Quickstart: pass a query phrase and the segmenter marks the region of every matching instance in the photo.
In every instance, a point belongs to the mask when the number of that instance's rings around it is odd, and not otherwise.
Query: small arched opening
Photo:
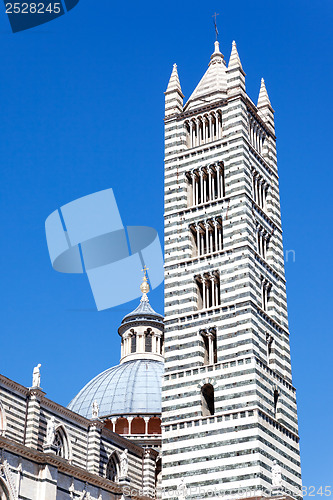
[[[131,427],[131,434],[145,434],[145,420],[141,417],[136,417],[132,420]]]
[[[149,419],[148,426],[148,434],[161,434],[161,419],[157,417],[153,417]]]
[[[205,416],[214,415],[215,410],[214,395],[214,387],[210,384],[209,383],[204,385],[201,389],[202,414],[202,416]]]
[[[115,432],[119,434],[128,434],[129,432],[129,424],[127,419],[123,417],[121,417],[117,419],[115,427]]]
[[[113,452],[109,458],[106,468],[106,478],[111,481],[116,482],[118,481],[119,473],[119,460],[118,456],[116,452]]]
[[[70,459],[70,449],[67,434],[63,426],[59,426],[56,430],[54,438],[53,445],[55,447],[55,451],[56,455],[62,458],[69,459]]]

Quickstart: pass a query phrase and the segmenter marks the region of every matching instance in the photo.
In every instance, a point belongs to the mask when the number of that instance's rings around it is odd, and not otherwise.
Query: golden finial
[[[140,285],[140,289],[143,294],[147,294],[149,292],[150,288],[147,277],[147,271],[150,269],[145,266],[144,267],[142,270],[144,273],[142,284]]]

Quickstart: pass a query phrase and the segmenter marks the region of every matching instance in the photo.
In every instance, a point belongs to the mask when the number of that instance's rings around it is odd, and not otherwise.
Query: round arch
[[[149,419],[148,426],[148,434],[161,434],[161,419],[158,417],[152,417]]]
[[[119,434],[129,434],[129,423],[127,419],[123,417],[119,417],[116,422],[115,427],[115,432]]]
[[[145,434],[145,426],[146,428],[145,420],[141,417],[134,417],[131,423],[131,434]]]

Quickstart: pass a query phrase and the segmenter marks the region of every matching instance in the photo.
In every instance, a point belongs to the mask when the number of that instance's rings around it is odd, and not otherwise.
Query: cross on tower
[[[146,267],[146,264],[142,270],[143,273],[144,271],[144,278],[148,277],[147,276],[147,271],[150,269]]]
[[[217,23],[217,17],[219,14],[215,12],[213,16],[212,16],[214,19],[214,24],[216,36],[216,42],[218,38],[218,36],[219,32],[218,34]]]

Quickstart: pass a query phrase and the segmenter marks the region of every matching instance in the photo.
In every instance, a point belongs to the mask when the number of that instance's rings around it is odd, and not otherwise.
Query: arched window
[[[135,353],[137,348],[137,338],[136,333],[133,328],[130,331],[132,335],[131,338],[131,353]]]
[[[202,387],[201,391],[202,409],[202,415],[205,416],[214,415],[215,410],[214,403],[214,387],[210,384],[206,384]]]
[[[127,419],[122,417],[117,419],[115,427],[115,432],[119,434],[128,434],[129,432],[129,424]]]
[[[204,365],[208,365],[217,363],[217,345],[216,328],[211,328],[207,330],[201,330],[201,335],[202,335],[204,351],[204,357],[203,361]]]
[[[54,441],[53,442],[53,446],[55,447],[55,451],[56,455],[62,458],[69,459],[70,457],[70,453],[69,444],[67,436],[65,429],[61,426],[59,427],[58,427],[55,433]]]
[[[149,327],[145,333],[145,352],[152,352],[152,331]]]
[[[0,500],[9,500],[10,498],[8,491],[5,485],[1,479],[0,480]]]
[[[116,452],[114,452],[110,457],[107,464],[106,471],[106,478],[111,481],[116,482],[118,481],[119,471],[119,460]]]
[[[131,434],[145,434],[145,421],[143,418],[139,417],[135,417],[132,421],[131,426]]]

